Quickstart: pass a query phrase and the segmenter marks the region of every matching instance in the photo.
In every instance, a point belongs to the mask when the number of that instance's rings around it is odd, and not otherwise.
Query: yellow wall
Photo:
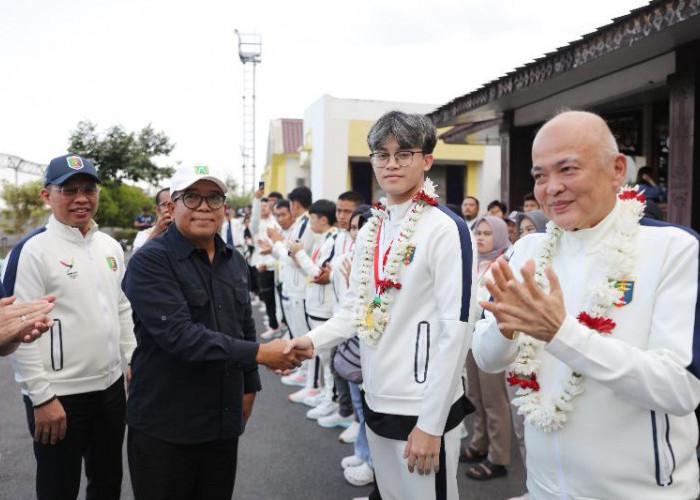
[[[288,156],[298,156],[296,155],[292,155],[274,154],[272,158],[271,164],[267,166],[263,175],[263,179],[265,183],[265,192],[277,191],[285,193],[289,190],[287,186],[285,186],[285,163]]]
[[[481,162],[484,158],[485,147],[481,145],[446,144],[439,140],[434,152],[434,156],[439,160],[448,161],[462,161]],[[369,153],[366,140],[367,134],[375,121],[368,121],[352,120],[349,122],[348,153],[349,157],[367,157]],[[438,129],[438,135],[450,128],[450,127]]]
[[[478,176],[479,166],[477,162],[469,162],[467,165],[466,186],[465,195],[476,196],[478,195]]]

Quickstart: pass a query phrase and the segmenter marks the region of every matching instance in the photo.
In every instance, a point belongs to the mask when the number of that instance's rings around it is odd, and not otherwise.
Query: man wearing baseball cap
[[[78,496],[83,458],[88,482],[87,499],[119,499],[121,490],[125,405],[125,387],[120,354],[129,362],[135,345],[130,305],[120,286],[125,268],[122,248],[117,241],[99,230],[92,218],[98,209],[100,179],[92,162],[73,153],[52,159],[47,167],[41,197],[53,212],[46,225],[35,230],[14,247],[5,264],[3,280],[8,293],[22,302],[49,295],[56,297],[52,313],[53,327],[33,343],[20,345],[12,356],[16,380],[21,384],[30,431],[34,438],[34,452],[37,462],[36,487],[38,499],[72,499]]]
[[[152,500],[178,498],[215,500],[231,498],[235,478],[238,438],[251,411],[256,392],[261,388],[257,364],[283,370],[299,366],[304,353],[299,351],[283,354],[286,343],[280,340],[261,345],[257,344],[249,296],[249,278],[246,264],[240,253],[224,243],[218,232],[224,218],[226,184],[206,166],[179,167],[171,180],[171,202],[167,205],[174,221],[162,236],[153,240],[132,257],[122,286],[133,306],[138,344],[132,363],[134,377],[127,405],[129,467],[135,498]]]

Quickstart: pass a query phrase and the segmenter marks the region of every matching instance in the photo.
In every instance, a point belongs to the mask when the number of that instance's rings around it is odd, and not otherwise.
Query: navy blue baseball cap
[[[45,171],[45,186],[50,184],[57,185],[61,185],[74,175],[80,174],[84,174],[93,178],[96,182],[100,183],[101,181],[92,162],[75,154],[71,153],[52,159]]]

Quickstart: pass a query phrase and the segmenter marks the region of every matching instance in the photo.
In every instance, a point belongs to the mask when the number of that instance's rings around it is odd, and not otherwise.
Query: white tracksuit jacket
[[[464,393],[461,381],[462,369],[471,338],[475,313],[472,284],[476,261],[474,248],[466,224],[446,208],[426,206],[409,241],[416,248],[412,261],[401,270],[399,277],[402,288],[396,292],[390,307],[390,319],[385,331],[375,347],[361,342],[363,382],[367,403],[373,411],[389,414],[418,416],[417,424],[424,432],[442,436],[450,408]],[[375,241],[367,241],[367,225],[360,232],[357,239],[349,289],[341,309],[329,321],[308,333],[316,349],[334,345],[356,334],[355,321],[359,279],[359,267],[366,245],[374,245]],[[409,207],[410,202],[388,209],[392,221],[403,217]]]
[[[602,270],[596,255],[604,239],[617,237],[612,232],[612,223],[617,207],[595,228],[565,232],[552,264],[561,284],[568,315],[556,335],[541,352],[538,379],[543,397],[557,397],[571,369],[584,375],[584,392],[573,400],[574,408],[562,430],[548,433],[526,424],[527,484],[531,499],[695,499],[700,491],[695,449],[698,439],[698,425],[693,411],[700,401],[700,382],[690,370],[698,373],[692,349],[700,350],[700,340],[695,333],[698,326],[695,315],[698,295],[698,240],[681,228],[643,218],[636,242],[637,263],[630,302],[607,313],[617,325],[610,336],[603,336],[578,323],[574,316],[586,308],[587,285],[601,281]],[[516,342],[508,340],[500,333],[492,315],[488,312],[485,318],[477,323],[472,348],[477,364],[486,372],[499,372],[507,368],[516,355]],[[531,234],[517,242],[510,263],[516,274],[527,259],[536,259],[546,239],[545,234]]]
[[[75,228],[65,225],[51,216],[46,226],[36,230],[15,246],[5,264],[3,280],[9,294],[15,295],[19,301],[29,301],[49,294],[56,295],[55,307],[51,314],[55,321],[54,326],[33,343],[21,345],[12,356],[15,377],[34,405],[41,404],[55,395],[66,395],[105,390],[122,376],[120,351],[129,363],[136,344],[130,303],[120,288],[125,269],[123,251],[118,242],[93,226],[85,237]]]

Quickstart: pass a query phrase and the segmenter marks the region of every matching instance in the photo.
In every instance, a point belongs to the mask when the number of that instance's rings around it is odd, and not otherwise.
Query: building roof
[[[302,144],[303,140],[303,119],[281,119],[283,147],[283,153],[286,154],[297,153]]]
[[[516,93],[530,89],[599,60],[622,49],[640,46],[640,57],[653,57],[646,42],[654,35],[669,32],[668,37],[660,37],[660,43],[655,43],[657,54],[673,45],[697,38],[697,31],[692,25],[700,21],[700,0],[652,0],[648,4],[636,9],[587,35],[514,70],[500,78],[487,83],[477,90],[455,99],[437,109],[428,115],[439,127],[459,123],[462,115],[475,109],[484,107],[499,100],[503,100]],[[684,30],[674,30],[670,29],[685,23]],[[686,22],[694,17],[694,22]]]

